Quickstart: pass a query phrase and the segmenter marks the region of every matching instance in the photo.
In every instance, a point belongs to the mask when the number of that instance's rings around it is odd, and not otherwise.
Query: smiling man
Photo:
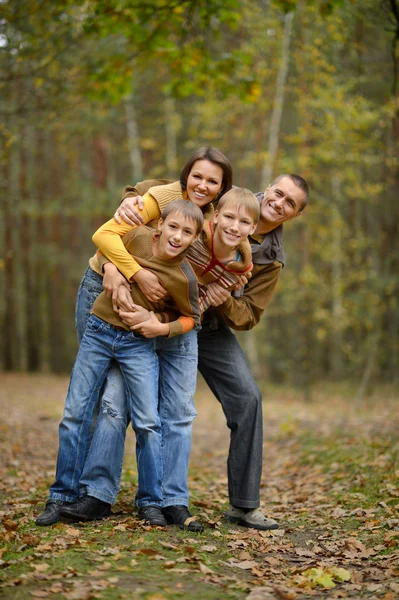
[[[198,334],[198,367],[204,379],[222,406],[230,432],[230,443],[228,459],[228,489],[230,505],[224,516],[229,520],[240,525],[264,530],[277,528],[279,524],[274,519],[265,517],[259,509],[263,438],[262,395],[252,375],[250,368],[236,337],[231,330],[249,330],[258,324],[274,293],[284,264],[283,238],[283,223],[300,216],[308,202],[309,194],[308,184],[300,175],[282,174],[273,181],[264,192],[256,193],[260,206],[260,219],[254,233],[248,237],[251,244],[253,265],[252,275],[239,298],[217,285],[207,288],[213,306],[205,312],[202,327]],[[134,208],[138,198],[126,197],[115,214],[116,218],[140,225],[139,215]],[[129,194],[142,194],[148,189],[144,181],[129,189]]]

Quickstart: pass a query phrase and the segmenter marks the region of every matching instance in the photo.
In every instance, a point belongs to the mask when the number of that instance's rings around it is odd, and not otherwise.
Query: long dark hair
[[[232,166],[229,160],[218,148],[206,147],[198,150],[192,155],[183,168],[180,175],[180,183],[183,190],[187,190],[187,179],[196,161],[203,160],[207,160],[212,163],[217,164],[222,169],[223,173],[222,186],[220,191],[216,198],[211,203],[216,204],[221,196],[232,188]]]

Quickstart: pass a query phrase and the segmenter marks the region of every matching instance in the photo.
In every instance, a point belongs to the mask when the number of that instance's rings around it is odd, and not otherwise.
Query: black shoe
[[[183,505],[175,505],[173,506],[164,507],[162,510],[168,524],[173,524],[177,525],[180,529],[184,529],[193,532],[204,532],[204,527],[195,517],[191,515],[187,507]]]
[[[111,504],[102,501],[94,497],[86,495],[74,503],[72,504],[65,505],[61,508],[60,512],[62,516],[76,522],[83,521],[101,520],[110,516],[111,512]]]
[[[41,526],[48,526],[54,524],[59,521],[61,516],[60,513],[61,508],[68,503],[60,500],[55,500],[51,499],[47,501],[45,509],[36,519],[36,525]]]
[[[145,506],[139,508],[138,515],[138,519],[143,520],[150,525],[159,526],[164,526],[168,525],[163,515],[161,508],[154,506]]]

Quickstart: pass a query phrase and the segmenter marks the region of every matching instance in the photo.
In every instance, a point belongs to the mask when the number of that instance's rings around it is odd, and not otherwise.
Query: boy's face
[[[161,233],[158,243],[157,252],[159,257],[165,259],[170,259],[175,258],[185,250],[197,237],[197,224],[193,219],[183,216],[179,211],[168,215],[164,222],[161,217],[158,222],[158,229]]]
[[[242,242],[246,240],[248,236],[254,232],[256,225],[253,219],[244,207],[232,202],[215,211],[214,220],[214,224],[217,225],[215,229],[215,238],[225,245],[231,247],[236,247]]]

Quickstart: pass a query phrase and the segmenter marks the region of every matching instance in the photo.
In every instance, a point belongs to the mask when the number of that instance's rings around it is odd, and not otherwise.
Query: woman
[[[202,531],[202,525],[191,516],[188,510],[188,491],[185,477],[181,475],[188,470],[188,459],[191,446],[191,425],[196,414],[193,402],[197,368],[196,331],[181,336],[157,339],[160,374],[160,412],[163,429],[164,463],[163,487],[164,491],[164,510],[168,516],[168,522],[193,531]],[[101,401],[102,407],[81,480],[81,494],[91,490],[91,482],[96,478],[96,497],[86,495],[73,505],[68,506],[68,515],[64,509],[65,516],[81,520],[92,520],[104,514],[104,505],[114,503],[118,491],[124,453],[108,458],[107,464],[99,465],[97,459],[93,464],[92,457],[97,455],[96,449],[103,447],[116,428],[122,437],[126,434],[127,414],[120,371],[116,368],[110,368]],[[232,185],[232,167],[226,156],[215,148],[203,148],[193,154],[182,170],[179,181],[150,189],[144,197],[143,223],[150,223],[159,217],[163,208],[174,199],[183,197],[199,206],[208,219],[213,217],[213,205]],[[76,308],[76,321],[79,341],[81,338],[94,301],[103,288],[101,261],[96,254],[91,260],[79,289]],[[159,300],[166,291],[154,285],[154,276],[143,268],[132,273],[127,270],[125,274],[128,280],[136,282],[147,297],[154,301]],[[125,279],[110,262],[104,268],[104,288],[116,290]],[[166,525],[162,512],[153,507],[149,507],[139,515],[150,523],[156,525]],[[59,519],[62,507],[52,504],[46,524],[51,524]],[[120,243],[124,247],[120,237],[115,235],[116,251]],[[98,492],[98,481],[104,481],[104,487]],[[46,520],[46,510],[38,520]]]

